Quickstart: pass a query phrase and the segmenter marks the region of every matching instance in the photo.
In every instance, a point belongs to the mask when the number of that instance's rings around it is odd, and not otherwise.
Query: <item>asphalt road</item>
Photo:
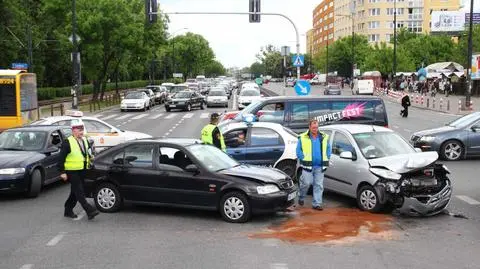
[[[68,194],[69,186],[61,183],[49,187],[36,199],[26,199],[20,196],[0,196],[0,268],[208,268],[406,268],[480,268],[480,205],[476,205],[464,197],[480,201],[480,181],[477,174],[478,160],[465,161],[446,163],[452,171],[454,193],[449,214],[428,218],[409,218],[395,215],[391,220],[391,228],[379,237],[370,237],[364,227],[353,236],[342,240],[313,243],[287,242],[282,240],[253,238],[249,236],[298,217],[298,213],[282,213],[254,218],[251,222],[239,225],[223,222],[217,213],[127,205],[125,209],[115,214],[100,214],[94,221],[88,221],[82,214],[76,221],[63,218],[63,204]],[[199,137],[200,130],[208,121],[208,115],[213,111],[222,112],[223,108],[211,108],[186,112],[165,112],[163,106],[158,106],[147,112],[136,112],[120,113],[119,109],[103,112],[97,116],[123,129],[143,132],[160,137]],[[407,138],[414,131],[441,125],[456,117],[425,110],[411,109],[411,117],[404,119],[398,115],[400,108],[398,104],[386,103],[391,127]],[[319,218],[330,213],[330,208],[355,208],[355,201],[332,194],[326,194],[326,211],[317,213]],[[335,235],[343,225],[340,214],[328,227],[320,227]],[[269,84],[268,88],[280,93],[284,90],[280,84]],[[321,88],[315,87],[312,94],[321,94]],[[457,218],[453,214],[460,214],[468,218]],[[290,87],[285,94],[294,95]],[[76,213],[83,212],[77,206]],[[306,236],[313,231],[307,230]],[[456,195],[463,195],[460,200]]]

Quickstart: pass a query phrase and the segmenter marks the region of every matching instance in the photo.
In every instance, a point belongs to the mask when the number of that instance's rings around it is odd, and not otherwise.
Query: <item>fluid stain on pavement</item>
[[[262,238],[260,239],[272,238],[279,239],[283,241],[299,243],[333,242],[334,243],[347,243],[361,240],[380,239],[387,240],[393,238],[393,220],[391,216],[387,215],[364,212],[357,209],[341,208],[327,208],[322,211],[301,208],[297,210],[295,216],[278,225],[270,226],[267,231],[250,235],[251,238]]]

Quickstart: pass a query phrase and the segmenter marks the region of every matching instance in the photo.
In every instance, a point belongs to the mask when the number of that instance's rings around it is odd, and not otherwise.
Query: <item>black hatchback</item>
[[[284,210],[292,205],[297,194],[297,189],[290,177],[278,170],[273,168],[242,165],[214,146],[202,144],[200,140],[188,139],[151,139],[133,141],[122,144],[102,152],[96,156],[93,169],[89,171],[86,182],[86,192],[88,196],[93,198],[98,209],[103,212],[114,212],[120,209],[125,201],[141,204],[161,205],[219,211],[225,221],[237,223],[248,221],[252,214],[274,212]]]

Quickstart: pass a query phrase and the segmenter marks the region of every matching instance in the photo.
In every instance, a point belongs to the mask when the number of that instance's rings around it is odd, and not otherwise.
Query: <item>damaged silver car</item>
[[[386,208],[395,208],[406,214],[413,215],[428,216],[437,214],[443,211],[449,204],[452,192],[451,182],[448,176],[449,172],[446,166],[437,162],[439,155],[435,152],[421,152],[413,147],[397,133],[387,128],[368,125],[342,124],[321,127],[318,129],[329,134],[332,151],[329,168],[325,171],[324,187],[328,190],[356,198],[360,209],[372,212],[378,212]]]

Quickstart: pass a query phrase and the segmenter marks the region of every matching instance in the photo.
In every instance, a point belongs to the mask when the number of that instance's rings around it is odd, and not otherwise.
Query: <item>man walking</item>
[[[409,95],[405,92],[403,92],[403,96],[401,100],[401,104],[403,108],[400,113],[401,116],[406,118],[407,116],[408,118],[408,108],[411,104],[410,105],[410,100]]]
[[[318,121],[312,118],[309,122],[309,131],[301,134],[298,141],[296,151],[302,170],[300,181],[299,199],[298,204],[303,207],[305,197],[310,186],[313,184],[313,195],[312,208],[316,210],[323,210],[323,206],[322,202],[324,174],[329,164],[329,159],[331,155],[331,147],[329,143],[329,136],[325,133],[318,131]]]
[[[226,152],[226,148],[223,136],[217,126],[219,120],[219,116],[221,116],[217,113],[212,113],[210,119],[210,123],[203,128],[201,132],[201,140],[206,144],[214,145],[215,146],[220,149]]]
[[[86,212],[89,220],[90,220],[100,213],[91,205],[86,200],[84,190],[84,180],[86,175],[86,171],[90,168],[92,155],[90,151],[88,140],[84,136],[84,127],[83,122],[80,120],[73,120],[71,124],[72,134],[67,140],[63,142],[60,153],[60,159],[58,167],[61,172],[61,178],[65,181],[69,181],[71,185],[70,194],[65,203],[64,208],[65,206],[64,216],[68,218],[77,218],[77,215],[72,211],[78,201]]]

